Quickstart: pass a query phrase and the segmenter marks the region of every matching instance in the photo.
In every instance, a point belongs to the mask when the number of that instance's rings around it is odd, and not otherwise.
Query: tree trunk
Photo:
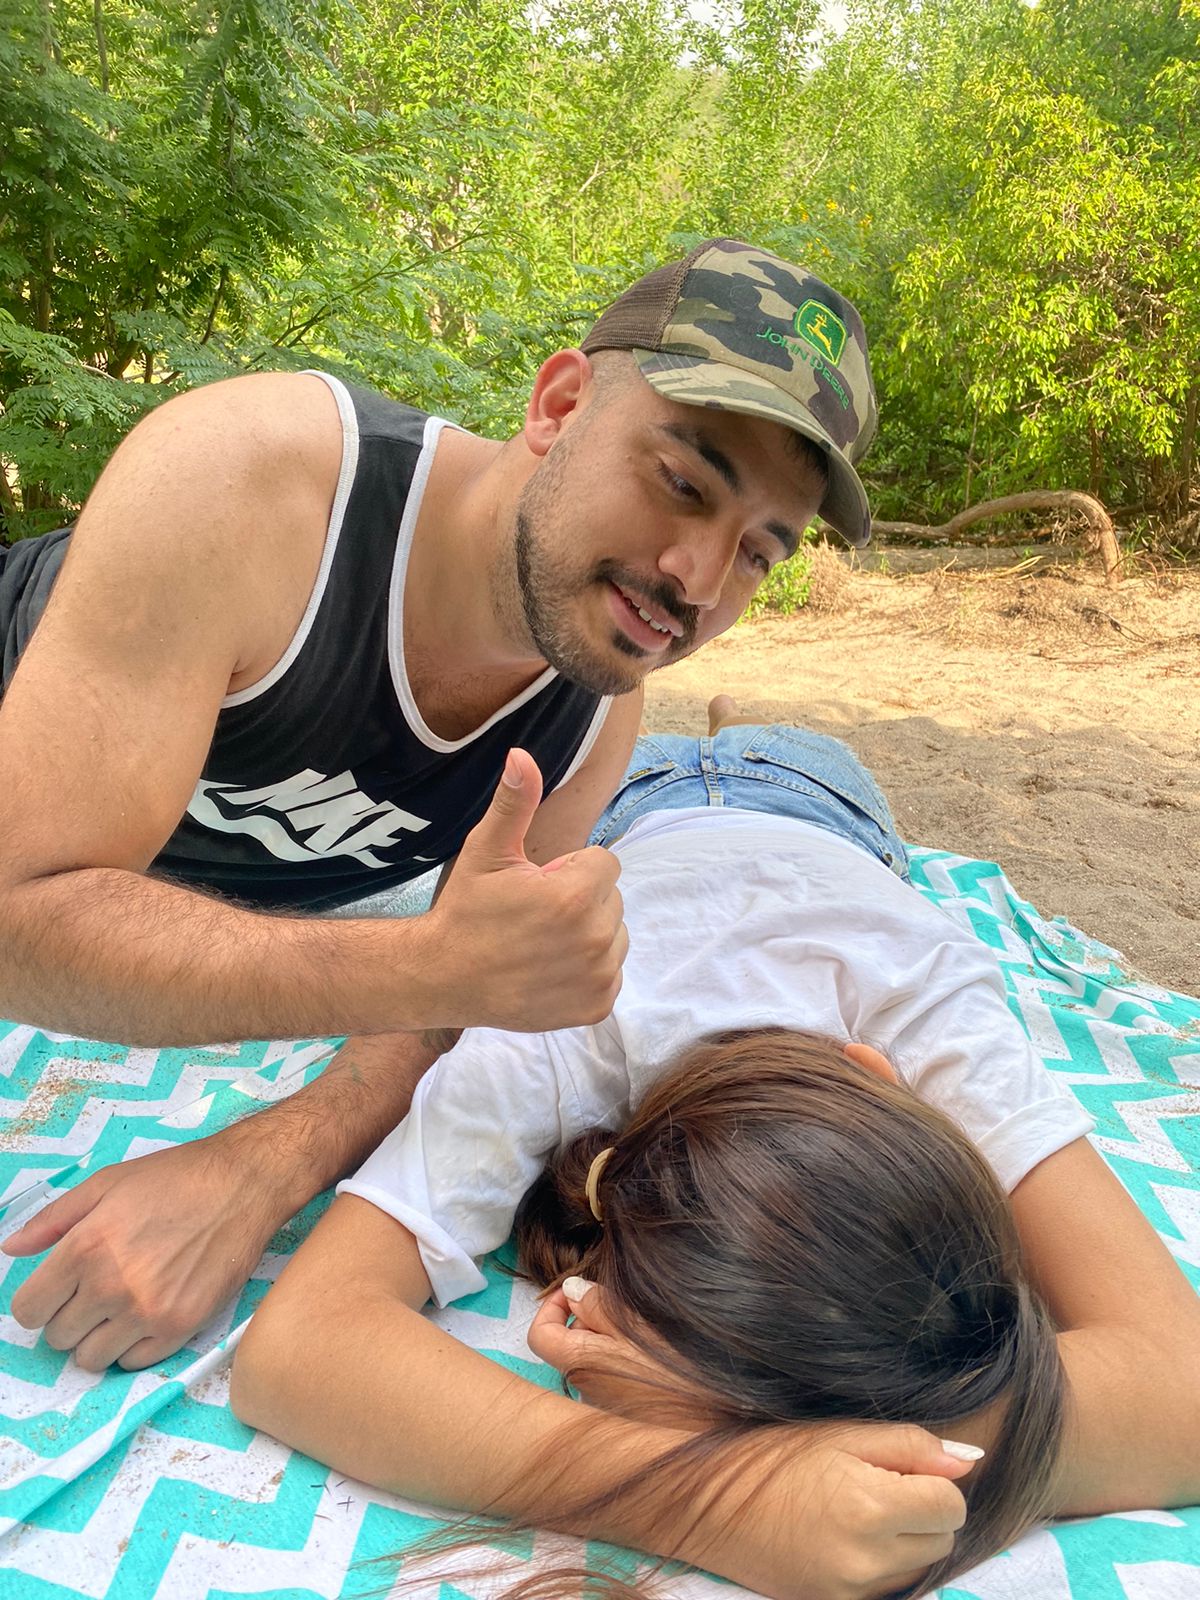
[[[44,44],[47,52],[57,65],[61,65],[61,52],[54,31],[50,0],[40,0],[39,8],[43,25]]]
[[[1186,394],[1184,421],[1180,444],[1176,506],[1176,516],[1181,519],[1187,517],[1190,507],[1192,478],[1194,467],[1195,442],[1200,404],[1200,384],[1193,383]]]
[[[1045,491],[1024,492],[977,504],[964,510],[944,524],[933,526],[904,522],[872,521],[872,533],[892,539],[914,542],[946,543],[974,524],[1013,513],[1034,510],[1072,511],[1086,518],[1088,547],[1099,555],[1108,586],[1115,588],[1119,581],[1121,557],[1111,519],[1098,499],[1079,491]]]
[[[11,530],[20,512],[8,476],[9,466],[0,458],[0,518],[4,526],[0,533],[0,545],[6,542],[5,535],[11,536]]]
[[[1094,497],[1100,493],[1101,485],[1102,463],[1099,437],[1093,420],[1089,417],[1088,422],[1089,450],[1089,492]]]

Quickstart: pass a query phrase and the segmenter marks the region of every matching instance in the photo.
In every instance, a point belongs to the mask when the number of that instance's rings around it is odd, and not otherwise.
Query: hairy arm
[[[406,1115],[416,1082],[456,1035],[448,1029],[425,1034],[380,1034],[350,1038],[319,1077],[296,1094],[207,1139],[105,1169],[47,1208],[3,1244],[12,1254],[29,1255],[55,1248],[14,1297],[13,1314],[25,1327],[45,1327],[47,1340],[58,1349],[74,1349],[80,1365],[97,1370],[117,1360],[126,1367],[145,1367],[176,1349],[240,1288],[274,1232],[313,1196],[356,1168]],[[526,843],[535,861],[549,861],[584,846],[599,810],[624,768],[638,710],[623,703],[612,711],[586,763],[534,816]],[[461,915],[471,915],[475,886],[468,881]],[[337,931],[337,922],[315,925]]]
[[[175,400],[144,420],[117,452],[88,502],[49,604],[0,707],[0,839],[0,915],[6,955],[0,988],[2,1014],[90,1036],[160,1044],[383,1027],[392,990],[392,1023],[406,1021],[394,969],[421,971],[421,931],[262,916],[144,875],[186,808],[205,757],[221,701],[238,671],[254,660],[258,624],[295,577],[281,538],[288,524],[319,540],[337,469],[339,429],[323,384],[276,377],[218,385]]]
[[[417,1082],[434,1055],[415,1035],[351,1039],[318,1078],[289,1098],[210,1136],[105,1168],[46,1207],[2,1243],[5,1252],[23,1257],[51,1251],[13,1295],[12,1316],[29,1329],[41,1327],[51,1348],[73,1351],[80,1367],[98,1372],[116,1361],[129,1370],[151,1365],[171,1354],[242,1288],[275,1231],[312,1197],[353,1169],[406,1113]]]
[[[644,699],[642,686],[613,700],[591,751],[570,780],[544,798],[526,836],[526,855],[542,865],[585,845],[603,809],[612,798],[628,766],[640,724]]]
[[[301,614],[316,566],[296,559],[295,545],[320,548],[341,456],[333,399],[318,378],[260,374],[179,396],[142,421],[114,456],[85,508],[47,607],[0,707],[0,924],[6,958],[0,973],[0,1014],[83,1035],[153,1045],[251,1037],[374,1033],[490,1022],[515,1028],[557,1026],[601,1016],[611,1007],[623,945],[615,866],[603,851],[582,851],[563,869],[546,874],[524,855],[524,836],[541,797],[540,776],[526,755],[459,856],[458,904],[409,921],[303,919],[257,914],[146,875],[193,795],[223,697],[240,676],[268,669],[291,631],[264,643],[262,619]]]

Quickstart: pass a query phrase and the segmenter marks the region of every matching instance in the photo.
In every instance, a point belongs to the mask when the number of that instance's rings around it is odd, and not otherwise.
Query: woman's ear
[[[875,1074],[890,1083],[898,1084],[900,1080],[894,1068],[882,1053],[870,1046],[862,1043],[852,1042],[844,1046],[843,1053],[849,1060]]]

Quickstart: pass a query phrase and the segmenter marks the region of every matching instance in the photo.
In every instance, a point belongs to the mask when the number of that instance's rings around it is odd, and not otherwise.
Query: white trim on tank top
[[[398,535],[389,594],[388,637],[389,660],[397,699],[413,734],[430,748],[444,753],[462,749],[547,686],[558,674],[550,667],[519,695],[498,710],[479,727],[456,742],[443,740],[428,728],[417,707],[408,681],[403,648],[403,591],[414,532],[442,429],[459,425],[431,415],[425,422],[421,451],[408,494]],[[319,377],[329,388],[337,405],[342,431],[341,463],[319,569],[302,618],[281,657],[260,680],[223,698],[220,709],[247,704],[277,684],[297,659],[307,641],[326,590],[358,465],[359,435],[356,411],[345,384],[332,374],[307,368],[304,375]],[[595,744],[611,703],[611,696],[601,700],[578,751],[556,788],[562,787],[577,771]]]
[[[221,709],[243,705],[260,696],[277,683],[296,661],[309,636],[326,588],[335,555],[347,504],[357,471],[359,448],[358,422],[352,400],[344,384],[333,375],[309,368],[304,374],[321,378],[330,389],[337,405],[342,431],[342,449],[341,464],[318,573],[304,613],[284,652],[272,668],[255,683],[225,697],[221,703]]]
[[[417,521],[440,433],[447,424],[444,419],[430,416],[426,424],[423,449],[413,478],[398,537],[389,598],[388,646],[393,685],[404,716],[413,734],[428,748],[441,753],[451,753],[464,749],[503,719],[535,697],[559,675],[549,666],[523,691],[496,711],[479,726],[460,739],[448,740],[436,735],[425,722],[416,704],[407,675],[403,638],[403,602],[408,563]]]
[[[571,781],[592,751],[612,705],[613,696],[604,696],[599,702],[587,732],[567,769],[550,792],[555,793]]]

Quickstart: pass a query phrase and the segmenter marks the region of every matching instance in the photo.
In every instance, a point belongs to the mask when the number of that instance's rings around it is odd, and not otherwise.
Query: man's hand
[[[75,1350],[77,1362],[87,1370],[100,1370],[115,1361],[129,1370],[148,1366],[177,1350],[243,1287],[273,1234],[311,1198],[356,1166],[407,1113],[415,1085],[435,1057],[411,1034],[348,1039],[318,1077],[281,1101],[203,1139],[105,1168],[47,1207],[0,1246],[11,1256],[30,1256],[55,1247],[13,1298],[12,1315],[26,1328],[42,1327],[53,1348]]]
[[[483,1025],[522,1031],[542,1031],[600,1021],[610,1013],[620,987],[620,970],[629,944],[616,883],[620,865],[610,853],[598,847],[577,850],[539,867],[525,858],[525,837],[541,799],[542,785],[537,765],[525,751],[512,750],[488,812],[466,839],[445,889],[428,916],[437,1004],[446,1013],[436,1021],[442,1026]]]
[[[1,1246],[9,1256],[30,1256],[55,1247],[14,1296],[11,1315],[25,1328],[43,1328],[46,1341],[57,1350],[72,1350],[84,1370],[100,1371],[114,1362],[129,1370],[148,1366],[176,1350],[243,1286],[281,1221],[279,1199],[261,1166],[256,1169],[227,1130],[198,1142],[144,1156],[100,1171],[43,1210]]]

